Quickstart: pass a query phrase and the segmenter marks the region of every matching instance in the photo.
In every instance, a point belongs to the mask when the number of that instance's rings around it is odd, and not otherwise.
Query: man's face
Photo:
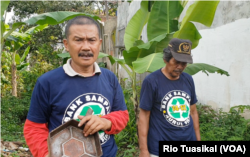
[[[69,29],[69,34],[67,38],[68,39],[64,39],[64,45],[66,49],[69,53],[72,59],[71,65],[78,68],[86,68],[93,65],[93,64],[97,59],[102,41],[103,40],[99,39],[98,29],[95,25],[89,24],[91,25],[71,25]]]
[[[187,63],[185,62],[181,62],[176,60],[172,57],[169,61],[170,62],[166,62],[165,60],[166,66],[166,71],[168,76],[170,80],[174,80],[178,79],[180,75],[186,67],[187,65]]]

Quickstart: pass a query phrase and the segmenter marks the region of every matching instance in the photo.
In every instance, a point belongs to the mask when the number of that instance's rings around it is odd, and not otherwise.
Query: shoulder
[[[157,70],[153,72],[146,76],[144,80],[146,81],[153,82],[151,81],[156,81],[159,77],[161,73],[161,69]]]
[[[192,76],[189,74],[185,72],[182,72],[181,76],[187,79],[193,80]]]
[[[111,79],[112,78],[117,78],[115,74],[111,71],[108,69],[104,68],[100,68],[101,72],[101,76],[102,75]]]
[[[65,73],[62,67],[61,67],[54,69],[45,73],[38,78],[38,80],[40,83],[51,82],[55,81],[59,79],[63,79],[62,78],[65,74]]]

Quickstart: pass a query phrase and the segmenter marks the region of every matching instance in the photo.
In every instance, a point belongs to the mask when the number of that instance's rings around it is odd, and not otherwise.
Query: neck
[[[166,67],[166,66],[161,69],[161,70],[164,75],[170,80],[175,80],[179,79],[179,75],[178,77],[173,77],[170,73]]]
[[[86,66],[82,67],[77,65],[73,62],[71,60],[70,66],[71,64],[72,69],[76,72],[84,76],[85,77],[93,76],[95,69],[94,68],[94,64],[90,65],[91,66]]]

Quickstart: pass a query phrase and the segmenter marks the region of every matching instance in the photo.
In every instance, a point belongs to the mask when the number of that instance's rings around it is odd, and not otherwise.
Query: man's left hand
[[[78,119],[79,117],[80,121],[78,125],[79,127],[83,125],[84,123],[85,125],[85,126],[83,130],[84,137],[85,136],[91,135],[93,134],[100,130],[107,131],[105,130],[110,130],[112,125],[111,121],[107,119],[103,118],[99,118],[101,117],[95,115],[81,116],[79,114]]]

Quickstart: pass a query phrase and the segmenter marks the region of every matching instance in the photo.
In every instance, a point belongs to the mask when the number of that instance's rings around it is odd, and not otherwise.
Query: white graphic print
[[[178,127],[185,127],[189,125],[190,121],[190,102],[191,98],[190,97],[186,92],[178,90],[174,90],[169,92],[163,97],[161,104],[161,111],[162,111],[165,118],[171,125]]]
[[[62,123],[64,123],[70,120],[71,119],[75,119],[79,121],[78,116],[79,115],[86,115],[88,109],[90,108],[93,110],[93,114],[95,115],[99,115],[101,116],[110,113],[110,104],[107,98],[106,99],[103,95],[95,93],[88,93],[79,96],[70,103],[65,111],[64,116],[62,120]],[[105,143],[110,139],[110,135],[107,134],[103,131],[99,131],[99,135],[101,143],[101,145]]]

